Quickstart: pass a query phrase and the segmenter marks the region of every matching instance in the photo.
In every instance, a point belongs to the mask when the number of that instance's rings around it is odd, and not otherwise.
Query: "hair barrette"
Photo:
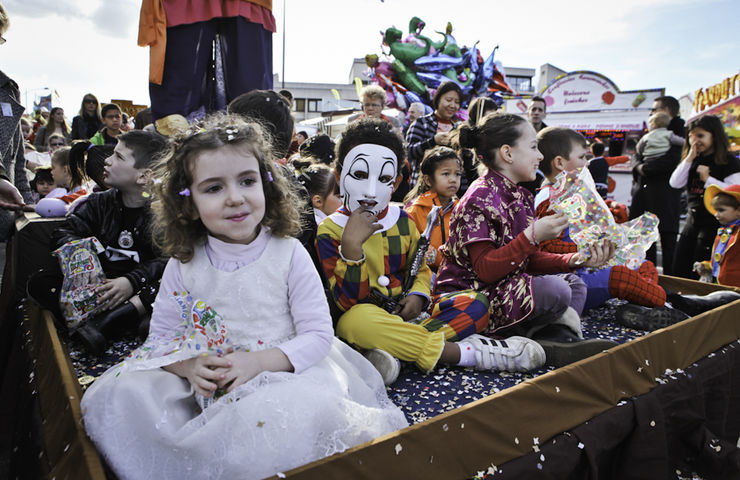
[[[181,196],[190,197],[191,195],[191,191],[188,189],[190,188],[185,188],[179,192],[177,193]]]
[[[225,129],[225,133],[227,134],[227,141],[231,141],[234,140],[236,134],[238,134],[238,130],[234,127],[230,127]]]

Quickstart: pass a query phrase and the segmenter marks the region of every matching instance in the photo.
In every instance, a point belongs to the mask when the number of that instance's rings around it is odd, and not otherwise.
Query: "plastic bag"
[[[605,266],[623,265],[635,270],[643,263],[647,249],[659,238],[658,229],[659,221],[655,215],[648,212],[626,223],[618,224],[604,201],[597,191],[592,176],[586,167],[569,172],[562,172],[557,178],[550,195],[550,206],[554,211],[567,214],[569,218],[569,236],[577,244],[579,253],[586,257],[590,256],[590,246],[605,239],[609,240],[616,245],[615,254]]]
[[[76,328],[88,318],[99,310],[101,306],[98,302],[98,298],[95,289],[106,279],[97,254],[103,252],[104,248],[96,238],[89,237],[83,239],[71,241],[66,243],[52,253],[58,257],[61,269],[64,276],[60,294],[60,306],[68,327],[72,329]]]

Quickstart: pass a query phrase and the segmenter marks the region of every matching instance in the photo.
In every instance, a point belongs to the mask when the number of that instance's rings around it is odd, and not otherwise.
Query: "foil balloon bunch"
[[[500,93],[514,93],[505,80],[501,63],[494,61],[495,47],[485,61],[475,43],[472,47],[460,47],[452,34],[452,25],[448,23],[444,32],[435,32],[442,36],[437,42],[422,34],[426,23],[418,17],[413,17],[409,24],[409,33],[405,38],[401,30],[391,27],[381,32],[383,55],[370,54],[365,57],[367,64],[370,68],[369,76],[387,92],[387,106],[405,111],[411,103],[420,102],[426,106],[427,112],[431,112],[432,99],[435,91],[442,83],[449,81],[457,82],[463,92],[462,107],[466,106],[470,100],[479,96],[488,96],[500,100]]]
[[[604,201],[598,193],[592,176],[586,167],[569,172],[559,174],[550,193],[550,206],[556,212],[565,213],[569,219],[568,235],[577,246],[581,255],[590,256],[590,246],[607,238],[616,246],[615,254],[606,266],[623,265],[635,270],[644,262],[646,250],[659,238],[657,216],[648,212],[626,223],[618,224]]]

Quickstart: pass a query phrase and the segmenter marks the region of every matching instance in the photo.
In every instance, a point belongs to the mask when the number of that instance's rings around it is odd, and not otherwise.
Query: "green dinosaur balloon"
[[[443,38],[440,42],[435,42],[423,35],[421,33],[426,24],[423,20],[418,17],[412,17],[409,23],[409,34],[414,37],[424,42],[426,42],[434,48],[434,52],[430,51],[429,54],[433,54],[435,52],[440,52],[444,49],[448,39],[443,34]],[[448,26],[452,27],[448,22]]]
[[[424,95],[426,92],[426,88],[424,84],[411,69],[407,68],[403,63],[396,59],[392,63],[394,69],[402,85],[412,91],[420,95]]]
[[[422,40],[426,46],[423,47],[413,44],[401,42],[402,32],[394,27],[390,27],[385,31],[384,38],[384,43],[389,46],[391,54],[398,60],[405,64],[407,67],[412,68],[414,61],[423,56],[428,55],[430,46],[430,39]]]

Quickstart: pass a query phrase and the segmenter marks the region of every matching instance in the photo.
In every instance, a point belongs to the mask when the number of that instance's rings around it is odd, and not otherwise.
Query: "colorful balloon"
[[[466,106],[472,98],[483,95],[496,99],[500,103],[500,92],[514,93],[506,82],[501,64],[494,61],[496,47],[484,61],[476,42],[471,48],[460,47],[452,33],[452,25],[448,22],[444,32],[436,32],[444,37],[436,43],[421,33],[427,24],[418,17],[413,17],[409,23],[409,35],[402,39],[402,32],[395,27],[391,27],[382,32],[384,45],[388,47],[388,51],[383,50],[390,57],[388,61],[382,60],[375,54],[366,56],[366,62],[373,71],[369,76],[385,89],[388,95],[389,105],[406,110],[404,106],[416,102],[422,102],[429,110],[434,90],[443,82],[454,81],[463,89],[462,107]]]

